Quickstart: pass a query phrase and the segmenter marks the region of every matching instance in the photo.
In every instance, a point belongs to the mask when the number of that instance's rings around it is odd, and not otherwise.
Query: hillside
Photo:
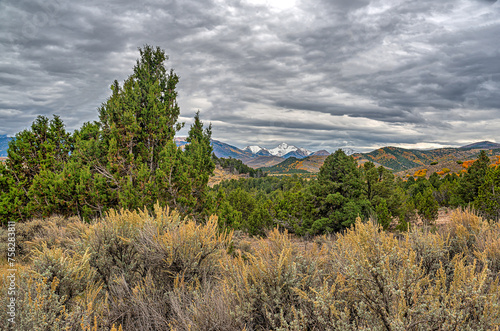
[[[397,172],[429,165],[435,162],[442,164],[446,162],[456,163],[456,161],[463,161],[473,159],[477,157],[481,150],[487,148],[445,148],[430,150],[422,150],[406,149],[394,147],[384,147],[368,153],[359,153],[353,154],[353,157],[361,163],[368,161],[380,164]],[[490,156],[500,155],[500,148],[486,150]],[[493,148],[496,144],[491,143]]]
[[[250,159],[255,157],[253,154],[242,150],[236,147],[216,140],[212,140],[212,145],[213,151],[216,156],[220,158],[230,158],[228,157],[239,159]]]
[[[260,169],[271,174],[282,174],[305,173],[317,173],[327,157],[326,155],[314,155],[301,159],[291,157],[282,162],[271,167],[265,167]]]
[[[208,184],[208,186],[212,187],[216,185],[225,180],[230,180],[234,179],[237,180],[241,178],[249,178],[249,174],[236,174],[225,169],[219,166],[215,167],[213,176],[210,176]]]
[[[489,146],[494,149],[486,150],[487,154],[495,161],[495,157],[500,155],[500,148],[495,148],[498,144],[487,142],[483,142],[458,148],[445,148],[430,150],[424,150],[406,149],[394,147],[386,147],[375,150],[369,153],[356,153],[352,155],[360,165],[371,160],[377,166],[383,166],[402,176],[412,175],[418,170],[426,168],[429,172],[429,176],[433,172],[439,172],[446,168],[453,172],[459,173],[463,168],[458,162],[472,160],[476,158],[482,150]],[[304,171],[314,173],[318,172],[327,156],[325,155],[312,155],[303,159],[291,158],[275,165],[263,167],[262,170],[266,171],[272,174],[281,173],[298,173]],[[478,146],[484,148],[474,148]]]
[[[483,142],[479,142],[464,146],[460,147],[460,149],[498,149],[500,148],[500,144],[495,143],[487,141],[481,141]]]
[[[284,161],[282,160],[285,160],[281,157],[275,156],[257,156],[259,157],[252,158],[248,158],[242,159],[243,163],[244,163],[250,167],[256,169],[264,167],[271,167]]]
[[[411,176],[421,175],[426,174],[424,175],[427,179],[435,172],[443,176],[448,173],[452,173],[459,174],[467,169],[475,160],[474,158],[470,159],[459,160],[459,163],[456,161],[447,160],[449,161],[440,162],[437,164],[421,166],[401,171],[395,173],[395,175],[403,178]],[[500,155],[490,155],[491,164],[500,164]]]

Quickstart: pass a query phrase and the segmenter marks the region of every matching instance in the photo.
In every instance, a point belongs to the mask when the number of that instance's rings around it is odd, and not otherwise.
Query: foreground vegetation
[[[227,231],[219,231],[216,217],[211,217],[206,224],[198,224],[158,205],[151,214],[146,211],[111,211],[103,218],[88,225],[76,219],[53,218],[18,224],[18,251],[25,261],[18,269],[16,330],[331,330],[490,330],[500,327],[500,225],[488,222],[469,211],[454,211],[449,224],[432,233],[425,227],[396,235],[382,230],[377,223],[356,221],[353,227],[333,236],[322,236],[308,242],[291,237],[285,230],[273,229],[264,239],[254,239]],[[7,306],[7,265],[2,270],[0,290],[1,306]],[[3,308],[0,312],[0,328],[6,330],[7,313]],[[6,243],[7,230],[1,229],[2,244]]]

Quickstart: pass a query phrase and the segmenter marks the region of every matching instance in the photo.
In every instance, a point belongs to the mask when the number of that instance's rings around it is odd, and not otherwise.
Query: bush
[[[205,225],[196,224],[194,221],[182,218],[177,211],[170,212],[168,208],[162,208],[156,204],[153,217],[146,211],[111,211],[104,220],[90,227],[84,238],[83,247],[88,247],[91,255],[90,264],[96,271],[97,278],[104,283],[110,297],[110,321],[121,324],[126,329],[154,330],[165,328],[172,314],[169,294],[178,282],[186,283],[192,286],[203,283],[206,278],[216,277],[220,267],[219,259],[224,256],[231,241],[232,233],[219,233],[216,217],[211,217]]]
[[[44,330],[63,329],[93,329],[106,330],[118,328],[144,330],[167,329],[172,321],[179,319],[179,310],[173,310],[173,295],[186,288],[191,298],[196,288],[202,293],[206,282],[220,278],[221,260],[226,257],[233,233],[219,232],[216,218],[212,217],[204,224],[197,224],[191,220],[181,218],[178,213],[156,205],[152,216],[146,211],[110,211],[104,219],[91,225],[79,227],[66,233],[81,234],[69,245],[66,241],[54,242],[53,234],[61,231],[54,222],[50,222],[44,227],[34,222],[30,228],[36,226],[39,240],[32,250],[32,262],[23,274],[18,303],[19,323],[25,329]],[[6,300],[3,295],[8,287],[2,286],[2,302]],[[41,238],[48,238],[51,243],[44,242]]]
[[[313,285],[315,279],[321,271],[325,262],[316,246],[309,252],[310,256],[314,255],[316,259],[308,257],[305,252],[300,252],[296,246],[291,241],[287,232],[281,233],[276,229],[269,233],[268,239],[262,239],[258,241],[254,252],[246,254],[246,258],[239,256],[226,262],[225,275],[223,280],[225,295],[235,298],[235,305],[231,307],[232,314],[239,320],[244,322],[249,329],[260,329],[264,330],[304,326],[298,319],[298,310],[302,301],[298,291],[304,291]]]
[[[489,223],[468,210],[454,212],[449,225],[434,233],[423,227],[395,235],[387,232],[376,222],[363,223],[359,218],[353,226],[334,236],[317,237],[314,242],[299,242],[285,232],[275,228],[266,238],[258,239],[241,236],[233,246],[231,233],[219,232],[216,218],[212,217],[204,224],[197,224],[157,205],[152,215],[146,211],[111,211],[104,220],[78,229],[82,235],[69,245],[64,242],[49,244],[42,241],[32,248],[31,265],[19,265],[16,326],[20,330],[212,330],[428,330],[432,329],[489,330],[500,328],[500,290],[499,281],[500,259],[500,225]],[[0,270],[0,304],[7,305],[7,267]],[[0,328],[5,329],[6,309],[0,311]]]
[[[491,224],[486,220],[477,215],[476,213],[468,209],[464,210],[457,210],[452,212],[450,225],[443,230],[444,234],[450,237],[450,254],[455,255],[463,255],[471,261],[477,258],[487,264],[493,276],[500,276],[500,223],[495,223]]]

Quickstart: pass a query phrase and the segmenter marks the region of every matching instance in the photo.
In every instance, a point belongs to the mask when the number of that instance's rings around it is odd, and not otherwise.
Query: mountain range
[[[285,143],[282,143],[275,147],[269,149],[258,146],[248,146],[243,149],[237,147],[217,140],[212,140],[212,146],[214,154],[218,157],[227,158],[229,157],[239,159],[244,163],[252,168],[271,167],[282,162],[288,158],[301,159],[313,156],[326,156],[330,154],[327,150],[320,150],[315,152]],[[182,138],[176,138],[178,146],[179,145],[186,141]]]
[[[306,149],[297,147],[292,145],[288,145],[287,143],[282,143],[275,148],[269,149],[263,148],[259,146],[248,146],[243,150],[251,153],[255,155],[264,156],[271,156],[269,155],[276,156],[286,158],[292,157],[301,158],[306,157],[312,154],[313,152]]]
[[[488,141],[482,141],[457,148],[443,148],[428,150],[407,149],[389,146],[377,149],[368,153],[356,153],[352,149],[344,148],[345,153],[354,157],[360,164],[370,161],[379,166],[381,165],[395,172],[408,171],[415,168],[421,168],[433,165],[455,164],[459,161],[475,159],[481,150],[487,150],[489,157],[500,156],[500,144]],[[253,168],[260,168],[271,173],[313,173],[318,172],[325,159],[330,154],[327,150],[312,151],[299,147],[283,143],[273,148],[268,148],[252,145],[243,149],[217,140],[212,140],[213,153],[218,157],[239,159],[247,165]],[[13,138],[4,135],[0,135],[0,157],[7,157],[8,142]],[[175,137],[177,146],[182,146],[187,143],[183,137]]]
[[[440,171],[447,168],[454,172],[460,172],[463,168],[459,165],[464,161],[476,159],[481,150],[485,150],[492,161],[500,160],[500,144],[484,141],[456,148],[444,148],[429,150],[423,150],[407,149],[395,147],[383,147],[368,153],[355,153],[351,155],[357,160],[358,164],[362,164],[369,161],[374,163],[377,166],[383,166],[401,175],[412,174],[418,169],[429,169],[429,175],[434,171]],[[291,158],[273,166],[261,169],[272,174],[303,173],[311,172],[314,173],[318,172],[326,157],[319,159],[311,156],[301,159]]]

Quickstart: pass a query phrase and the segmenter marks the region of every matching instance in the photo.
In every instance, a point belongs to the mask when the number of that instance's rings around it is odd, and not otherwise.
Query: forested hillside
[[[406,170],[412,168],[430,165],[435,162],[443,163],[449,161],[455,162],[460,160],[464,161],[477,158],[481,150],[486,150],[487,154],[492,156],[496,155],[500,155],[500,150],[496,144],[472,145],[466,148],[445,148],[429,150],[414,150],[392,147],[386,147],[378,149],[369,153],[357,154],[353,155],[355,159],[361,161],[368,161],[375,162],[388,168],[396,172]],[[485,146],[485,149],[477,148],[480,146]]]
[[[480,152],[479,146],[484,146],[486,154],[493,160],[500,155],[500,149],[497,148],[497,144],[486,142],[458,148],[450,148],[430,150],[413,150],[391,147],[386,147],[378,149],[369,153],[356,153],[352,155],[359,165],[361,165],[367,162],[371,162],[378,166],[383,166],[392,171],[401,175],[414,174],[417,170],[425,168],[429,170],[428,175],[446,169],[453,172],[460,173],[463,169],[462,164],[477,159]],[[305,173],[305,171],[317,174],[327,156],[320,156],[312,155],[305,158],[299,159],[285,160],[274,165],[261,167],[262,170],[271,174],[282,174]]]
[[[312,155],[304,158],[299,159],[292,157],[282,162],[271,167],[264,167],[259,169],[265,172],[272,174],[282,174],[305,173],[317,173],[323,164],[327,156],[325,155]]]

